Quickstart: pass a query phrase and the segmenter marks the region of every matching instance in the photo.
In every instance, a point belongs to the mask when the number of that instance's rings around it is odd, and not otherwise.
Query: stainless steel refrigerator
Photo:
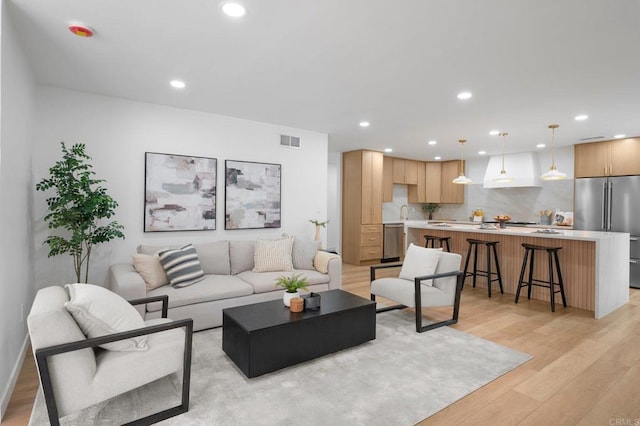
[[[625,176],[621,177],[597,178],[585,178],[575,179],[574,229],[600,231],[623,232],[630,233],[630,287],[640,288],[640,176]]]

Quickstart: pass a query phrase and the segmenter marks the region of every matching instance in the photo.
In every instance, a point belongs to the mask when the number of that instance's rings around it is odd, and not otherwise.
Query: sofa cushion
[[[201,266],[198,255],[193,245],[189,244],[179,249],[169,249],[158,252],[158,257],[166,272],[172,286],[178,288],[189,286],[201,280],[204,276],[204,272]]]
[[[241,272],[251,270],[254,268],[254,261],[255,241],[229,241],[230,263],[231,269],[231,273],[235,275]]]
[[[145,282],[146,289],[148,291],[161,286],[169,284],[169,279],[159,259],[157,254],[148,255],[146,254],[134,253],[132,257],[135,270],[138,272]]]
[[[293,268],[300,269],[310,270],[314,269],[314,258],[320,246],[321,241],[317,240],[306,240],[295,238],[293,243],[292,256]]]
[[[314,270],[295,270],[288,272],[277,271],[279,272],[260,272],[246,271],[237,275],[237,277],[252,285],[255,293],[264,293],[273,291],[279,288],[275,286],[277,278],[278,278],[284,275],[289,276],[295,274],[299,274],[307,278],[309,285],[324,284],[329,282],[330,278],[328,274],[324,274]]]
[[[68,284],[64,286],[69,293],[69,301],[65,303],[65,307],[71,314],[85,335],[90,338],[141,328],[145,326],[144,321],[135,308],[119,295],[99,286],[90,284]],[[147,336],[142,336],[100,345],[102,348],[113,351],[145,351],[149,348],[146,343]]]
[[[194,244],[196,250],[205,274],[229,275],[231,273],[229,247],[229,242],[225,240],[213,242]]]
[[[177,307],[216,300],[227,299],[250,295],[254,293],[253,288],[251,285],[236,277],[231,275],[205,275],[202,280],[190,286],[177,289],[170,286],[159,287],[147,293],[147,296],[169,295],[169,308]],[[157,311],[161,310],[161,303],[152,303],[147,305],[147,311]]]
[[[293,236],[276,239],[257,239],[256,242],[254,256],[254,272],[290,271],[293,270],[292,256]]]

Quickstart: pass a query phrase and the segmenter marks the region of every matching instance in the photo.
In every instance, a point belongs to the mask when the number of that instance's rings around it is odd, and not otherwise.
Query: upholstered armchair
[[[131,301],[130,304],[162,303],[163,317],[145,322],[140,318],[141,327],[111,334],[103,334],[99,337],[91,337],[96,331],[96,327],[105,325],[99,319],[87,325],[85,318],[101,310],[116,327],[123,324],[118,308],[106,305],[113,296],[139,317],[137,311],[123,299],[108,290],[88,284],[74,284],[66,286],[91,286],[87,287],[76,287],[77,294],[88,290],[99,290],[99,298],[88,303],[78,296],[78,303],[70,305],[70,289],[56,286],[42,289],[37,293],[28,318],[29,332],[48,414],[51,425],[59,425],[59,418],[93,405],[176,372],[182,370],[182,391],[180,404],[176,406],[137,420],[135,424],[150,424],[188,411],[189,403],[192,337],[193,323],[191,319],[172,321],[166,318],[168,296],[159,296]]]
[[[422,332],[443,326],[455,324],[458,319],[461,293],[463,284],[461,267],[461,258],[459,254],[444,252],[440,249],[427,249],[412,244],[408,249],[403,263],[385,264],[371,266],[370,273],[371,280],[370,295],[372,301],[376,301],[376,295],[400,304],[378,308],[377,313],[384,312],[395,309],[415,308],[415,316],[416,332]],[[447,307],[452,306],[452,318],[423,326],[422,308],[429,307]],[[376,271],[389,268],[401,268],[399,277],[376,278]]]

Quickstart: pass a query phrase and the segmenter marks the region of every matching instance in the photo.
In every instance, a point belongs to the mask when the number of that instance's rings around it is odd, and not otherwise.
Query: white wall
[[[327,218],[327,152],[328,138],[326,134],[187,110],[41,86],[36,87],[36,145],[33,156],[33,178],[35,182],[48,175],[48,169],[60,156],[60,140],[69,144],[84,142],[98,178],[105,179],[108,192],[119,204],[115,219],[125,226],[126,240],[115,240],[97,248],[91,263],[90,282],[105,284],[107,268],[110,264],[129,261],[138,244],[170,244],[227,239],[252,239],[258,236],[275,237],[285,232],[306,238],[313,238],[315,228],[308,220]],[[218,158],[217,230],[209,231],[143,233],[143,216],[145,151]],[[224,160],[239,160],[282,164],[282,229],[224,231]],[[40,287],[50,284],[59,284],[74,281],[70,255],[47,258],[48,248],[42,244],[49,231],[41,218],[46,214],[45,194],[33,191],[34,199],[36,285]],[[281,133],[298,136],[303,140],[301,150],[279,146]]]
[[[6,409],[21,365],[27,342],[26,316],[31,305],[35,291],[33,279],[31,243],[32,238],[30,194],[32,186],[30,171],[30,155],[32,147],[33,106],[34,86],[32,74],[22,53],[4,1],[0,8],[0,83],[0,232],[0,419]]]

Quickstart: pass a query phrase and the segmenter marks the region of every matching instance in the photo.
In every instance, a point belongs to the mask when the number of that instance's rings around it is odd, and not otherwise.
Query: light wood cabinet
[[[425,203],[441,203],[441,194],[442,190],[441,186],[442,178],[441,174],[442,172],[441,162],[427,162],[425,166]]]
[[[369,263],[379,262],[382,256],[382,209],[383,187],[383,154],[379,152],[362,150],[343,153],[342,187],[342,257],[344,262],[359,265],[364,262]]]
[[[408,202],[413,203],[426,203],[426,163],[421,161],[417,161],[417,185],[408,185]]]
[[[460,160],[453,160],[451,161],[445,161],[441,163],[441,193],[440,202],[443,203],[460,204],[464,203],[464,186],[466,185],[452,183],[452,180],[459,176]]]
[[[393,164],[394,158],[390,157],[384,156],[383,161],[383,202],[393,202]]]
[[[458,177],[458,167],[459,161],[451,161],[443,170],[443,163],[439,162],[418,162],[418,185],[409,185],[408,192],[408,201],[411,203],[464,203],[464,187],[461,191],[458,185],[449,183],[453,178],[449,179],[450,174],[454,174]],[[447,185],[443,199],[443,185]],[[444,173],[448,173],[445,179]],[[446,184],[448,180],[449,184]]]
[[[393,183],[402,184],[418,184],[418,161],[399,158],[393,158]]]
[[[635,175],[640,174],[640,138],[630,138],[624,139],[574,145],[574,174],[576,178],[593,177]]]

